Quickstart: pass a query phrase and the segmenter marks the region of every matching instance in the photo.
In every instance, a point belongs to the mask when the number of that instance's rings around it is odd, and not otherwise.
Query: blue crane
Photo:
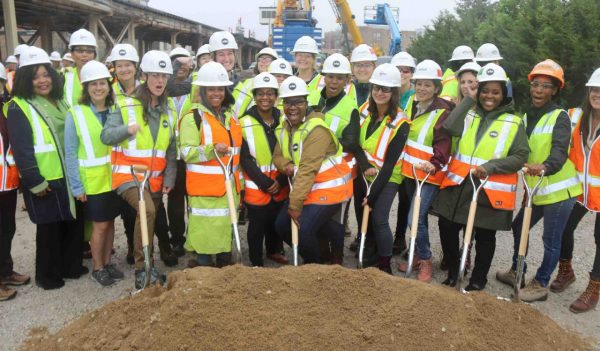
[[[392,8],[389,4],[385,3],[384,4],[380,4],[370,7],[365,7],[365,12],[364,23],[368,25],[388,25],[390,29],[391,39],[390,37],[389,55],[392,56],[401,51],[401,44],[402,36],[397,21],[399,12],[398,8]]]

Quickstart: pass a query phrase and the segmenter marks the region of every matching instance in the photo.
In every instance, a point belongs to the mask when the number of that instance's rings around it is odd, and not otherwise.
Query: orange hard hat
[[[531,81],[533,80],[534,76],[543,75],[555,78],[560,82],[560,88],[564,88],[564,72],[561,66],[551,59],[547,59],[535,65],[531,72],[528,75],[528,80]]]

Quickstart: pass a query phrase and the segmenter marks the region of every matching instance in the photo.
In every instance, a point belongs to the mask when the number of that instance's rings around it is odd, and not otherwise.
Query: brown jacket
[[[325,158],[336,154],[337,150],[337,143],[330,131],[322,127],[316,127],[305,139],[302,146],[302,154],[295,177],[293,181],[293,189],[290,193],[289,200],[289,208],[298,211],[302,210],[304,201],[312,188],[315,178]],[[278,142],[274,149],[273,158],[273,162],[279,171],[283,171],[288,164],[292,163],[292,160],[285,158],[282,154],[280,145]],[[293,134],[297,127],[292,128],[288,122],[284,121],[281,126]],[[305,118],[323,118],[322,113],[312,112]]]

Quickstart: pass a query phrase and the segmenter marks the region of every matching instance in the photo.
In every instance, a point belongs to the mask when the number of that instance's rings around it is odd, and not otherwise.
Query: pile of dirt
[[[197,268],[171,274],[166,288],[152,287],[133,297],[116,301],[85,315],[54,335],[35,330],[22,346],[23,350],[281,350],[383,350],[387,349],[422,350],[588,350],[593,348],[578,336],[565,330],[530,306],[500,300],[484,293],[460,294],[455,290],[390,276],[374,269],[352,270],[337,266],[308,265],[268,269],[233,266],[221,269]]]

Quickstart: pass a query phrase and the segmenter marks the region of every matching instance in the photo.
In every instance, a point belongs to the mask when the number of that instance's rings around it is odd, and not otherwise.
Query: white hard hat
[[[476,61],[492,61],[501,60],[502,56],[500,55],[499,50],[494,44],[490,43],[485,43],[478,48],[475,58]]]
[[[237,50],[238,46],[234,36],[230,32],[226,31],[219,31],[213,33],[209,39],[210,51],[213,52],[220,50],[228,49]]]
[[[96,39],[91,32],[87,30],[82,28],[72,33],[69,40],[69,44],[68,46],[70,50],[75,46],[88,46],[97,47]]]
[[[376,67],[369,81],[372,84],[388,87],[401,87],[401,76],[400,72],[395,65],[389,63],[385,63]]]
[[[279,57],[276,51],[273,49],[269,47],[266,47],[262,49],[255,55],[255,60],[258,60],[259,57],[263,55],[268,55],[272,57],[273,57],[274,60],[279,58]]]
[[[314,39],[308,36],[302,36],[296,41],[293,50],[290,52],[293,54],[297,53],[302,52],[306,53],[319,54],[319,51],[317,43]]]
[[[297,96],[306,96],[309,94],[307,90],[307,86],[303,79],[295,76],[290,76],[283,81],[279,89],[280,94],[279,95],[280,98],[285,98]]]
[[[173,58],[177,56],[191,57],[191,56],[190,52],[186,49],[182,47],[176,47],[170,51],[169,56],[171,58]]]
[[[412,79],[415,80],[423,79],[440,80],[442,79],[442,70],[440,66],[435,62],[431,60],[424,60],[417,65],[414,73]]]
[[[359,45],[353,49],[351,56],[351,61],[352,63],[364,61],[377,61],[377,57],[373,48],[366,44],[361,44]]]
[[[291,66],[289,62],[283,58],[279,58],[271,62],[268,69],[268,72],[272,74],[281,74],[290,76],[293,75],[293,71]]]
[[[587,87],[600,87],[600,68],[599,68],[595,70],[590,78],[586,84]]]
[[[50,60],[53,61],[60,61],[62,60],[60,55],[57,51],[53,51],[50,55]]]
[[[20,44],[15,47],[13,55],[16,56],[18,56],[22,54],[29,46],[25,44]]]
[[[469,60],[473,60],[475,56],[472,49],[469,46],[463,45],[459,46],[457,46],[453,51],[451,59],[447,61]]]
[[[506,74],[503,68],[496,64],[492,63],[488,63],[480,69],[477,78],[480,83],[491,81],[497,81],[506,82],[507,80]]]
[[[102,63],[98,61],[93,60],[88,62],[81,68],[80,75],[80,82],[83,83],[92,81],[100,79],[108,79],[112,77],[106,66]]]
[[[139,64],[139,57],[137,51],[133,45],[126,43],[121,44],[116,44],[111,51],[109,58],[111,63],[118,60],[126,60],[134,62]]]
[[[5,62],[8,63],[18,63],[18,62],[15,56],[13,55],[11,55],[7,57]]]
[[[3,66],[0,62],[0,79],[7,80],[7,75],[4,65]]]
[[[323,67],[321,73],[326,74],[352,74],[350,62],[348,60],[344,55],[338,53],[334,53],[328,57],[324,62]]]
[[[213,87],[228,86],[234,85],[229,79],[228,73],[222,64],[215,62],[211,61],[206,63],[199,69],[196,80],[191,83],[199,86]]]
[[[456,77],[459,77],[463,72],[467,71],[471,71],[475,72],[475,76],[477,76],[478,73],[481,68],[481,66],[475,62],[471,61],[472,62],[468,62],[462,65],[458,71],[455,73]]]
[[[205,44],[201,46],[200,47],[197,52],[195,56],[197,58],[202,55],[206,54],[210,54],[210,44]]]
[[[278,90],[279,86],[279,85],[276,78],[271,74],[266,72],[263,72],[254,77],[253,82],[253,90],[261,88],[270,88]]]
[[[141,61],[140,68],[144,73],[160,73],[173,74],[173,70],[172,66],[171,61],[168,55],[164,52],[156,50],[150,50],[143,56]]]
[[[32,46],[27,48],[24,52],[21,53],[19,60],[19,67],[23,67],[33,65],[46,64],[50,64],[51,62],[47,53],[43,49],[36,47]]]
[[[398,53],[393,56],[390,62],[393,65],[397,67],[400,66],[415,68],[416,67],[416,63],[414,57],[408,53],[403,51]]]
[[[74,62],[74,61],[71,54],[70,53],[66,53],[64,54],[62,59],[65,60],[72,62]]]

